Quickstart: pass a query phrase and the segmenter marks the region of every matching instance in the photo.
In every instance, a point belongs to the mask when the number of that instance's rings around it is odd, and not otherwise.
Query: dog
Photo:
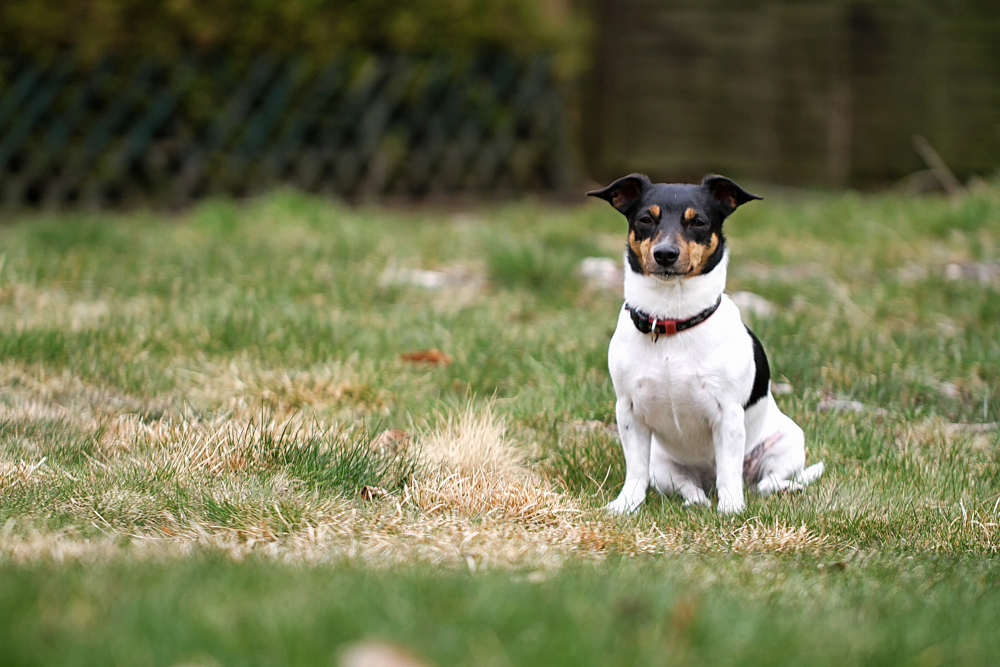
[[[588,194],[607,201],[628,220],[628,240],[625,252],[624,305],[609,347],[608,364],[616,395],[617,425],[626,463],[626,478],[620,494],[605,509],[618,514],[634,514],[644,501],[650,486],[662,494],[678,494],[686,505],[710,504],[708,490],[714,480],[720,513],[733,514],[745,510],[744,479],[762,495],[802,489],[823,474],[823,462],[805,468],[804,431],[780,410],[770,391],[770,367],[761,343],[743,322],[738,308],[724,292],[729,258],[722,224],[740,205],[763,198],[747,192],[731,179],[717,175],[706,175],[700,185],[653,183],[643,174],[631,174]]]

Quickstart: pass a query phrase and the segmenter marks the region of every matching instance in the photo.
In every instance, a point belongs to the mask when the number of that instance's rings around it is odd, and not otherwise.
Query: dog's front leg
[[[718,509],[721,513],[730,514],[741,512],[745,507],[743,484],[743,459],[746,438],[745,427],[745,413],[741,406],[720,406],[719,418],[713,429],[713,440],[716,468],[716,484],[719,498]]]
[[[608,511],[619,514],[632,514],[636,512],[645,499],[649,483],[649,473],[651,438],[651,430],[635,417],[632,402],[627,398],[620,398],[616,404],[616,413],[618,428],[626,462],[626,479],[619,496],[605,507]]]

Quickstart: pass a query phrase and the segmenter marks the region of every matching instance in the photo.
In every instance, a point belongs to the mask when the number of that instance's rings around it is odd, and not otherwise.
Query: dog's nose
[[[654,258],[659,265],[666,267],[671,265],[678,259],[680,252],[678,248],[671,246],[660,246],[654,249],[653,254]]]

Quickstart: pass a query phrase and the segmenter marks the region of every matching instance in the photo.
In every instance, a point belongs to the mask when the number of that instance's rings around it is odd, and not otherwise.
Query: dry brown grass
[[[269,411],[258,411],[257,415],[218,416],[207,419],[190,415],[172,415],[153,421],[143,421],[139,415],[124,415],[111,422],[104,431],[101,442],[105,453],[131,457],[134,462],[152,468],[168,467],[183,474],[217,476],[225,472],[236,473],[258,468],[262,465],[261,442],[285,440],[294,442],[320,438],[347,441],[350,432],[298,412],[281,418]]]
[[[420,438],[420,457],[432,467],[450,474],[474,475],[479,474],[492,475],[499,479],[527,477],[531,474],[526,465],[526,452],[507,439],[507,428],[505,422],[495,414],[492,405],[488,403],[477,411],[470,402],[462,413],[450,414],[442,418],[443,424]]]
[[[827,549],[825,540],[802,527],[748,523],[728,533],[707,530],[691,532],[678,527],[662,528],[654,523],[615,518],[585,506],[530,469],[526,446],[510,438],[505,422],[489,403],[439,417],[437,423],[400,440],[422,464],[401,493],[373,499],[321,496],[278,474],[270,482],[282,495],[267,508],[245,503],[246,486],[263,466],[259,442],[282,439],[292,443],[322,436],[334,443],[350,441],[351,430],[306,413],[243,409],[207,418],[173,410],[153,421],[127,411],[113,416],[108,403],[89,416],[63,407],[59,402],[88,392],[86,385],[63,374],[28,381],[31,373],[21,368],[22,391],[0,408],[6,418],[24,424],[39,420],[68,422],[92,435],[98,447],[89,462],[91,473],[109,481],[84,488],[62,509],[79,513],[81,524],[97,527],[106,536],[85,538],[79,531],[16,530],[12,522],[0,534],[0,557],[16,560],[182,557],[200,550],[220,551],[237,560],[254,554],[286,561],[356,561],[385,566],[422,562],[451,567],[549,570],[572,560],[600,560],[612,552],[628,554],[676,552],[693,549],[778,552]],[[204,515],[166,510],[154,494],[119,486],[114,480],[125,474],[155,475],[168,470],[187,488],[244,508],[240,525],[219,525]],[[73,473],[41,461],[0,461],[0,490],[66,480]],[[295,506],[300,516],[291,522],[283,516],[281,507]],[[109,511],[117,518],[114,524],[104,518]],[[121,401],[119,410],[136,401]]]
[[[28,463],[23,460],[0,460],[0,492],[18,487],[36,484],[44,484],[51,475],[51,471],[45,468],[46,457],[43,457],[35,463]]]
[[[349,364],[334,362],[299,370],[262,368],[246,358],[224,364],[201,362],[195,368],[179,366],[175,372],[178,379],[178,398],[210,410],[234,412],[244,414],[260,411],[262,406],[280,413],[289,413],[303,409],[350,418],[360,412],[376,412],[386,405],[385,391],[374,389],[370,381],[373,370],[364,363]]]
[[[967,545],[967,549],[971,551],[974,546],[977,551],[982,551],[995,554],[1000,551],[1000,496],[991,507],[985,506],[966,508],[964,501],[960,501],[958,509],[960,513],[948,525],[949,537]]]
[[[5,285],[0,291],[0,303],[16,320],[21,330],[44,326],[53,326],[72,331],[96,330],[104,325],[113,311],[133,317],[148,318],[153,310],[153,300],[146,297],[139,297],[113,302],[104,298],[84,300],[57,286],[41,286],[36,284],[12,282]]]
[[[730,548],[736,552],[745,553],[760,552],[783,553],[808,551],[819,553],[828,550],[831,546],[825,535],[816,533],[804,524],[797,527],[785,525],[776,520],[770,525],[766,525],[759,518],[755,517],[748,520],[730,535]]]
[[[899,428],[896,438],[896,445],[906,456],[928,464],[938,459],[942,453],[965,451],[976,453],[992,452],[998,443],[998,425],[994,423],[952,423],[937,418],[906,424]]]

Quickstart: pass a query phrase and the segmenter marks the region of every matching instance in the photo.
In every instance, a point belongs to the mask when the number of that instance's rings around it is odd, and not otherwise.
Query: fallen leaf
[[[699,602],[697,598],[690,594],[686,594],[676,602],[669,618],[669,622],[677,638],[686,639],[698,612]]]
[[[401,355],[402,360],[417,363],[426,363],[448,365],[452,363],[452,357],[436,348],[408,352]]]
[[[818,564],[818,569],[824,569],[834,571],[844,571],[848,569],[849,565],[846,561],[837,561],[826,564],[822,563]]]
[[[359,494],[363,500],[370,500],[387,496],[388,492],[384,489],[380,487],[367,485],[362,487]]]

